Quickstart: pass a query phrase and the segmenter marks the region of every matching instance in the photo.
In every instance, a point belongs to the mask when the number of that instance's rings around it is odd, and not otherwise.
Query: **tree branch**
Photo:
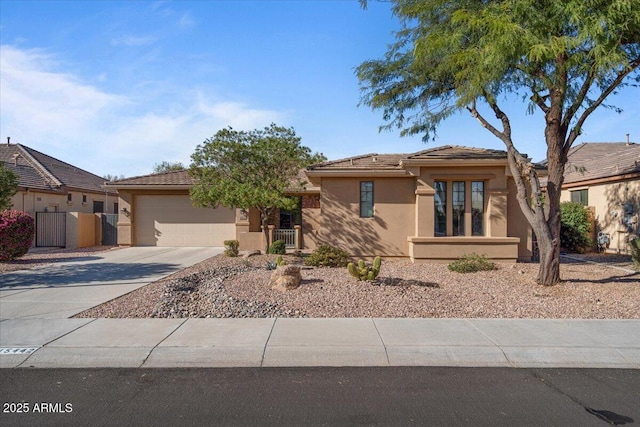
[[[620,84],[627,76],[640,66],[640,57],[638,57],[629,63],[629,67],[619,72],[617,76],[592,104],[581,114],[578,120],[568,136],[563,148],[564,155],[566,156],[573,143],[580,133],[582,126],[586,120],[604,101]]]

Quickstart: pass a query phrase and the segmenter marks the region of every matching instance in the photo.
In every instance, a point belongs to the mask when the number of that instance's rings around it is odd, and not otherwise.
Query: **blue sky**
[[[400,138],[398,132],[377,132],[383,118],[380,112],[358,105],[360,94],[354,70],[362,61],[381,57],[399,26],[387,3],[370,2],[368,10],[362,10],[356,1],[56,1],[0,0],[0,142],[6,142],[6,137],[97,174],[134,176],[152,172],[153,165],[162,161],[180,161],[187,165],[194,148],[221,128],[256,129],[272,123],[293,127],[306,145],[332,159],[373,152],[410,152],[440,145],[451,144],[502,149],[502,144],[465,113],[449,119],[438,129],[438,140],[424,144],[420,137]],[[627,132],[633,141],[640,141],[640,90],[629,88],[611,100],[625,111],[621,114],[603,110],[591,118],[580,141],[624,141]],[[541,116],[525,116],[525,104],[513,103],[506,111],[512,115],[515,141],[520,150],[540,161],[545,155]]]

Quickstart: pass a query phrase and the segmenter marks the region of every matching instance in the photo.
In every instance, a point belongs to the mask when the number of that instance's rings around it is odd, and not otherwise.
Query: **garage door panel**
[[[173,195],[169,196],[155,195],[141,195],[136,197],[135,206],[135,227],[136,245],[143,246],[222,246],[225,240],[235,239],[235,210],[222,207],[215,209],[193,207],[188,195]]]

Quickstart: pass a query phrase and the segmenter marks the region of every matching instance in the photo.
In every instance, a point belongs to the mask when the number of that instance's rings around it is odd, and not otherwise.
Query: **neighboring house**
[[[583,143],[571,149],[568,156],[561,196],[561,201],[574,201],[589,207],[593,210],[596,228],[595,235],[599,232],[608,234],[610,241],[606,251],[620,253],[629,253],[629,240],[640,233],[639,223],[640,217],[640,144],[630,142],[622,143]]]
[[[302,172],[309,182],[305,189],[291,190],[290,194],[299,197],[299,211],[282,213],[273,219],[274,237],[284,236],[289,232],[295,233],[295,248],[312,249],[324,243],[341,247],[355,256],[409,257],[414,261],[446,261],[473,252],[501,260],[532,259],[532,232],[517,204],[515,184],[510,176],[506,153],[501,151],[452,146],[445,146],[408,154],[370,154],[314,165]],[[118,225],[118,242],[122,245],[181,246],[221,246],[224,240],[238,239],[241,249],[263,249],[263,243],[258,212],[253,209],[245,211],[221,207],[214,209],[192,207],[188,191],[194,183],[187,170],[132,178],[108,183],[107,187],[118,190],[121,210]]]
[[[17,194],[12,197],[13,209],[24,211],[34,216],[36,212],[76,212],[93,213],[97,212],[116,213],[118,209],[117,204],[117,193],[113,190],[106,190],[103,186],[105,179],[47,155],[21,144],[12,144],[8,142],[0,145],[0,160],[5,166],[19,177],[19,185]]]

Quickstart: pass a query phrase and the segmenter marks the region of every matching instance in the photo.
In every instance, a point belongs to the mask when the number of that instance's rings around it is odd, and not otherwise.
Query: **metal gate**
[[[66,213],[62,212],[36,212],[36,247],[66,247]]]
[[[113,246],[117,245],[117,228],[118,214],[101,214],[102,228],[102,245],[109,246]]]
[[[274,231],[274,238],[273,236],[274,241],[279,240],[284,240],[286,248],[296,248],[295,235],[295,229],[278,229]]]

